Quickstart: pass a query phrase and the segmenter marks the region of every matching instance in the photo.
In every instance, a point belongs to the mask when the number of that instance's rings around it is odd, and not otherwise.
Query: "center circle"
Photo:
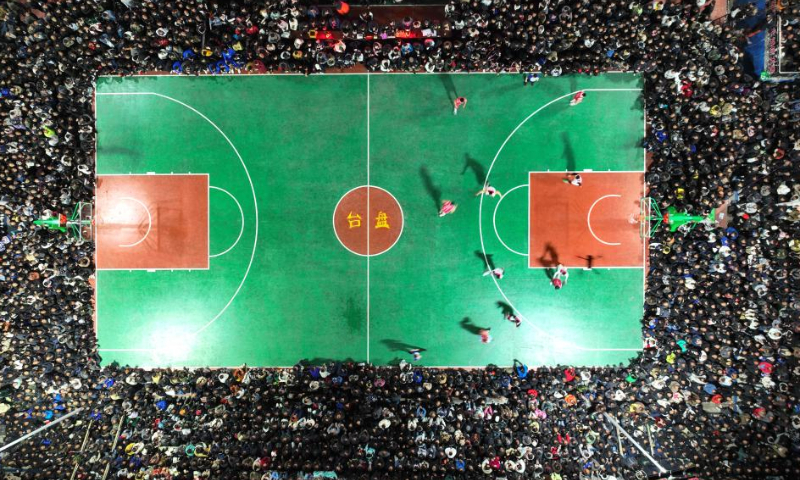
[[[404,219],[402,209],[396,198],[386,190],[376,186],[359,186],[345,193],[335,207],[333,218],[333,228],[338,240],[348,251],[361,256],[375,256],[384,253],[394,246],[401,236],[404,225]]]

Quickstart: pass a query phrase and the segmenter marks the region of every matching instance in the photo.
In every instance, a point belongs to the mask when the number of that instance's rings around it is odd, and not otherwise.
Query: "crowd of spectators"
[[[619,442],[606,413],[653,450],[655,458],[705,479],[800,479],[800,344],[800,208],[800,91],[796,83],[764,83],[743,68],[741,45],[747,39],[732,26],[709,21],[711,5],[700,2],[593,0],[451,0],[441,21],[407,18],[380,25],[367,10],[342,15],[342,5],[318,6],[303,0],[244,0],[219,2],[192,0],[19,0],[0,3],[0,329],[0,445],[81,408],[80,414],[1,454],[2,477],[8,479],[289,479],[303,471],[347,478],[540,478],[544,479],[639,478],[651,468],[629,441]],[[643,144],[652,159],[646,179],[657,203],[702,215],[723,205],[724,226],[702,225],[690,231],[659,231],[651,242],[643,332],[645,350],[627,365],[608,369],[556,367],[462,370],[338,363],[289,369],[189,370],[143,370],[118,366],[101,367],[92,325],[93,244],[34,227],[31,221],[52,212],[68,212],[77,201],[92,202],[94,182],[93,82],[98,73],[127,75],[151,71],[198,74],[295,71],[316,74],[341,67],[371,70],[539,72],[551,76],[621,70],[641,72],[645,79],[644,102],[649,124]],[[398,30],[426,31],[425,38],[397,40]]]
[[[785,72],[800,72],[800,36],[798,36],[798,29],[800,29],[800,2],[796,1],[788,1],[780,10],[777,20],[780,24],[780,34],[778,40],[781,44],[779,49],[780,55],[778,59],[781,65],[781,70]]]

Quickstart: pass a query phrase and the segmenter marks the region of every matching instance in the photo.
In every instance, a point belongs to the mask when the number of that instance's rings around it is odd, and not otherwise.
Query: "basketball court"
[[[640,352],[646,240],[637,216],[644,190],[642,77],[624,72],[604,75],[544,78],[533,87],[524,87],[520,75],[376,75],[189,77],[152,76],[99,78],[97,84],[97,185],[94,211],[97,275],[97,334],[102,361],[142,366],[291,366],[299,360],[351,360],[385,364],[411,359],[408,348],[424,348],[421,366],[507,366],[518,360],[530,365],[610,365],[624,362]],[[552,268],[561,263],[571,268],[567,286],[557,291],[548,283]],[[443,199],[459,205],[455,214],[438,217]],[[584,180],[580,188],[564,181],[567,172],[579,172]],[[475,196],[486,184],[498,188],[502,197]],[[452,99],[467,96],[469,105],[453,116]],[[502,280],[483,275],[489,265],[506,269]],[[588,93],[583,103],[570,108],[570,97],[580,89]],[[492,343],[481,344],[478,330],[491,327]],[[518,329],[503,317],[509,311],[524,319]]]

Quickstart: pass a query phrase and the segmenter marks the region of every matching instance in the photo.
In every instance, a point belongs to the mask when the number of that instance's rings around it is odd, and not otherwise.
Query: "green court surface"
[[[527,183],[528,172],[550,170],[643,171],[643,112],[638,74],[613,73],[604,75],[546,78],[527,88],[519,75],[363,75],[98,78],[97,86],[97,174],[192,173],[209,174],[209,270],[98,270],[97,275],[97,334],[102,361],[142,366],[291,366],[299,360],[350,359],[384,365],[411,358],[406,349],[424,347],[422,366],[507,366],[517,359],[529,365],[606,365],[624,362],[640,351],[644,268],[571,269],[567,287],[555,292],[544,269],[527,268],[528,199],[523,187],[507,195],[495,216],[496,198],[474,196],[486,179],[503,193]],[[338,241],[331,222],[335,206],[346,192],[361,185],[379,186],[392,194],[402,206],[405,227],[397,243],[384,254],[368,257],[352,254]],[[483,251],[505,270],[505,277],[496,281],[484,275]],[[511,303],[525,320],[519,328],[503,318],[498,302]],[[437,215],[441,199],[457,202],[458,211],[442,218]],[[586,101],[575,107],[568,106],[572,91],[587,90]],[[468,97],[468,107],[453,116],[453,95]],[[475,330],[490,326],[493,342],[483,345]]]

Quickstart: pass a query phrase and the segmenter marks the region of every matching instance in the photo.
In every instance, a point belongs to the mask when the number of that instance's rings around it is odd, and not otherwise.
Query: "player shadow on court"
[[[545,267],[549,268],[557,266],[560,262],[559,263],[558,253],[552,244],[548,242],[545,245],[543,254],[539,258],[540,263]]]
[[[106,155],[110,156],[127,157],[130,161],[134,161],[139,162],[142,156],[140,151],[120,146],[105,146],[98,149],[98,154]]]
[[[578,259],[579,258],[586,261],[586,267],[583,268],[590,270],[593,270],[595,260],[596,260],[603,257],[602,256],[598,257],[592,255],[588,255],[585,257],[578,256]]]
[[[426,190],[433,200],[435,204],[435,210],[438,212],[441,207],[442,201],[442,192],[440,188],[433,183],[433,180],[426,166],[421,166],[419,173],[422,180],[424,186]]]
[[[544,252],[539,258],[540,263],[545,267],[544,272],[548,279],[552,279],[552,278],[555,273],[555,268],[559,263],[558,253],[550,242],[546,243]]]
[[[512,306],[507,303],[502,301],[498,301],[497,306],[501,309],[501,313],[505,316],[514,314],[514,310]]]
[[[396,340],[390,339],[384,339],[379,342],[384,344],[390,351],[407,351],[415,349],[419,349],[421,351],[427,350],[421,347],[410,344]]]
[[[365,313],[358,302],[352,297],[348,297],[341,313],[350,332],[355,332],[363,328],[363,320]]]
[[[486,181],[486,172],[483,166],[468,154],[465,154],[465,163],[463,168],[461,174],[464,175],[468,169],[472,170],[476,178],[477,186],[483,187]]]
[[[475,335],[480,335],[482,330],[488,330],[488,328],[480,327],[472,322],[472,320],[468,317],[464,317],[460,323],[461,328]]]
[[[448,105],[452,105],[456,98],[459,98],[451,75],[444,74],[442,75],[438,75],[446,91],[449,100]]]
[[[482,267],[484,272],[487,270],[494,270],[495,266],[493,259],[493,254],[485,254],[479,250],[475,250],[475,254],[482,262]]]
[[[641,112],[643,112],[644,108],[644,100],[642,95],[638,95],[631,108],[632,111]]]
[[[562,132],[561,135],[563,146],[564,144],[563,156],[566,160],[566,170],[569,172],[574,172],[576,168],[575,153],[570,140],[567,132]]]

